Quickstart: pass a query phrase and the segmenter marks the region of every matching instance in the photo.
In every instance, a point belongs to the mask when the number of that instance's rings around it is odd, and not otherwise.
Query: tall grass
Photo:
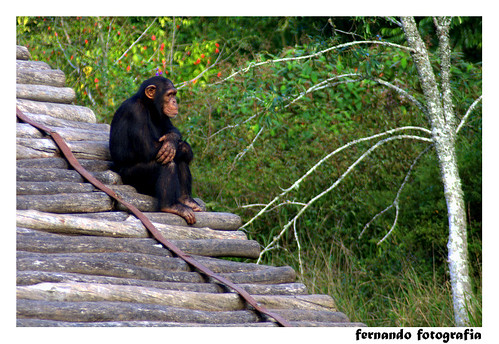
[[[339,310],[347,315],[351,321],[364,323],[368,326],[394,327],[449,327],[454,326],[453,317],[453,308],[450,282],[442,281],[435,275],[422,277],[409,262],[404,263],[404,268],[396,275],[386,275],[374,277],[370,270],[362,267],[351,252],[340,242],[336,241],[331,244],[327,250],[322,247],[309,247],[307,251],[301,253],[304,266],[304,274],[298,277],[307,286],[310,293],[329,294],[334,298]],[[470,306],[470,312],[472,316],[472,326],[481,326],[481,288],[477,288],[477,298],[473,300]],[[295,255],[288,253],[276,259],[298,267],[299,263]]]

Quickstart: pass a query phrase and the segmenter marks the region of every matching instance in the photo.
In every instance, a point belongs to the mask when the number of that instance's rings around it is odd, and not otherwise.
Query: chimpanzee
[[[196,222],[194,212],[202,211],[201,207],[191,196],[192,179],[189,164],[193,158],[193,153],[189,144],[184,141],[178,129],[173,126],[170,119],[176,117],[178,113],[178,106],[176,97],[177,91],[170,80],[160,76],[156,76],[144,81],[136,94],[123,102],[114,115],[111,125],[110,140],[110,152],[116,170],[121,176],[124,182],[133,186],[140,192],[158,197],[158,210],[176,214],[184,218],[190,226]]]

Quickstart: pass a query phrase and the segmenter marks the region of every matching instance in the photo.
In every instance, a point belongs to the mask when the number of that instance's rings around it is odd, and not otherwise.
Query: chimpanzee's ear
[[[145,88],[145,94],[149,99],[153,100],[155,96],[156,88],[156,86],[154,85],[150,85]]]

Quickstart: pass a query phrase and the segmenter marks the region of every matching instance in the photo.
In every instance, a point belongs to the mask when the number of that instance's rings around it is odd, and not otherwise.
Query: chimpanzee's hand
[[[170,162],[174,159],[176,152],[178,144],[178,139],[179,141],[178,135],[174,134],[167,134],[162,136],[158,141],[163,143],[156,156],[157,161],[162,164],[166,164]]]

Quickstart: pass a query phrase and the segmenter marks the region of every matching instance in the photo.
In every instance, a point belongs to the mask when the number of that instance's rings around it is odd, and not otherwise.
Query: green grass
[[[304,274],[299,276],[299,280],[306,284],[310,293],[328,294],[333,297],[339,310],[347,315],[354,322],[361,322],[369,326],[394,327],[454,327],[453,316],[453,309],[450,282],[440,280],[435,274],[422,278],[410,263],[405,263],[403,269],[396,275],[385,275],[374,277],[370,270],[362,267],[351,252],[340,242],[334,242],[328,250],[321,248],[308,248],[307,252],[302,252],[302,260],[304,267]],[[471,311],[471,326],[481,326],[481,288],[477,288],[478,296],[472,300],[470,307]],[[282,253],[279,258],[275,257],[272,263],[292,265],[299,274],[299,264],[297,256],[287,253]]]

